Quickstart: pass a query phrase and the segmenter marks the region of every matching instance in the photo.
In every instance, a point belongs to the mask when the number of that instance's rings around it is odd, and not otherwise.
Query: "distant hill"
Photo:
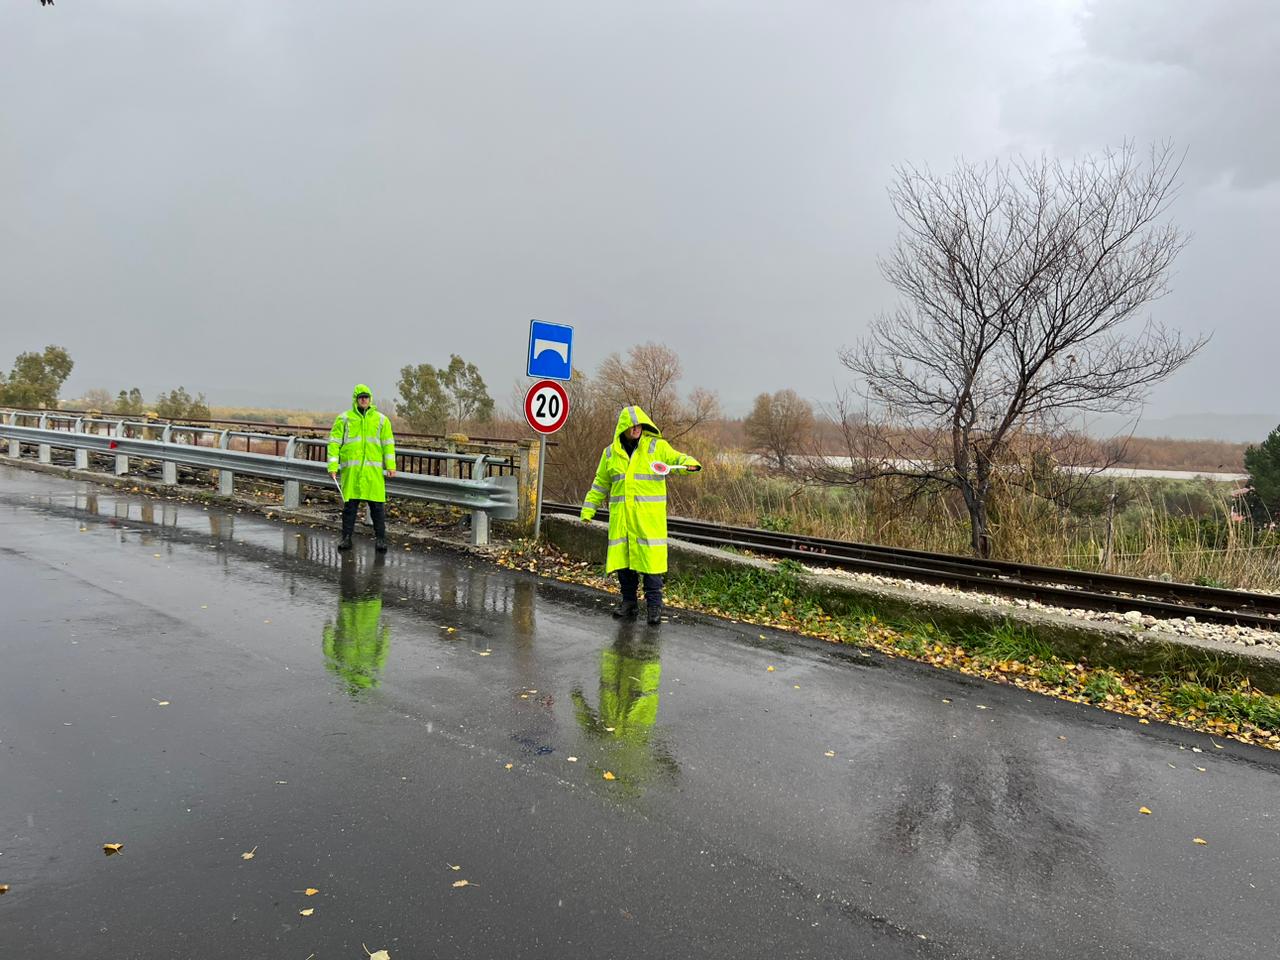
[[[1227,414],[1205,413],[1187,414],[1161,418],[1143,418],[1133,431],[1135,436],[1186,440],[1209,439],[1239,443],[1259,443],[1280,424],[1280,412],[1272,414]],[[1127,432],[1131,421],[1116,417],[1101,417],[1089,424],[1088,432],[1093,436],[1108,437],[1120,432]]]

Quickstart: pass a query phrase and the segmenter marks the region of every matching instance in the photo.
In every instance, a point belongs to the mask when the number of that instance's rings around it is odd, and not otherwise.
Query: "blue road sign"
[[[527,376],[540,379],[546,378],[569,381],[572,375],[571,354],[573,327],[533,320],[530,327]]]

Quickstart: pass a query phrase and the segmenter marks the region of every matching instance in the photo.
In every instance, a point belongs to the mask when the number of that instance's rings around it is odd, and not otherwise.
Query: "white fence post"
[[[114,472],[115,476],[122,476],[128,473],[129,467],[129,459],[127,455],[121,455],[117,454],[115,457]],[[115,431],[116,438],[124,438],[125,434],[125,421],[121,420],[116,422]]]
[[[21,451],[20,443],[17,439],[11,438],[8,444],[8,457],[15,459],[20,459]],[[8,424],[11,426],[17,426],[17,412],[11,412],[8,416]]]
[[[177,486],[177,462],[166,460],[162,462],[162,483],[167,486]],[[167,445],[171,443],[172,431],[172,423],[165,425],[161,435],[161,441]]]
[[[283,508],[289,510],[297,510],[300,505],[300,483],[295,480],[285,480],[283,486]],[[294,459],[298,437],[290,437],[286,445],[284,456],[286,461]]]
[[[75,467],[79,470],[85,470],[89,469],[89,450],[81,447],[74,450],[75,460]],[[76,433],[84,432],[84,418],[78,417],[75,422],[74,429]]]
[[[41,464],[51,464],[51,445],[46,443],[40,443],[38,446],[38,459]],[[48,413],[41,413],[39,421],[39,428],[43,430],[48,429]]]
[[[218,492],[221,497],[231,498],[234,494],[234,472],[228,469],[220,469],[218,471]],[[219,448],[223,450],[229,450],[230,434],[230,429],[224,429],[221,433],[219,441]]]

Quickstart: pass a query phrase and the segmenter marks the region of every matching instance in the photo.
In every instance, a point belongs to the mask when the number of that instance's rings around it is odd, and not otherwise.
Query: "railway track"
[[[1118,612],[1134,611],[1162,619],[1195,617],[1196,621],[1280,630],[1280,596],[997,560],[981,560],[954,555],[844,541],[676,518],[668,519],[668,530],[673,538],[709,546],[732,547],[763,556],[792,559],[814,566],[823,566],[1022,599],[1065,608]],[[550,513],[578,516],[579,506],[546,501],[543,509]],[[607,510],[596,515],[607,518]]]

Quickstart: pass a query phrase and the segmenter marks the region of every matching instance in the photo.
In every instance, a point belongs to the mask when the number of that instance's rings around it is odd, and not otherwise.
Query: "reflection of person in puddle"
[[[357,558],[348,554],[343,556],[340,583],[339,607],[336,620],[326,623],[323,636],[323,648],[328,668],[342,678],[352,696],[376,686],[389,653],[390,629],[381,623],[383,582],[385,558],[377,554],[371,564],[361,574]]]
[[[585,732],[609,743],[609,752],[599,759],[603,769],[610,770],[623,785],[637,788],[660,774],[670,777],[678,771],[675,760],[652,735],[658,712],[661,671],[659,647],[652,635],[641,642],[635,639],[636,627],[632,621],[620,623],[614,643],[601,652],[599,708],[593,710],[580,687],[570,691],[576,718]]]

